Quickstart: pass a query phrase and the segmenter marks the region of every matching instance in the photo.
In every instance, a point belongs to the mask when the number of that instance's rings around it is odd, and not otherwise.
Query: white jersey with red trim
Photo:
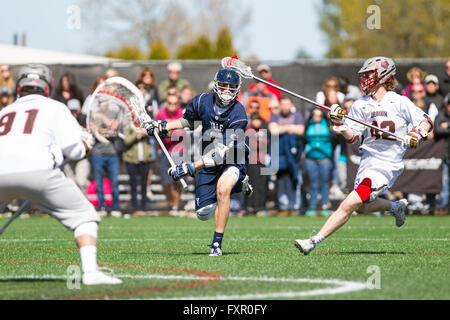
[[[43,96],[34,94],[20,98],[15,102],[0,111],[0,174],[5,174],[43,170],[54,169],[61,165],[63,161],[63,156],[67,156],[77,154],[80,158],[84,156],[84,148],[81,137],[82,129],[70,112],[67,106],[59,102]]]
[[[369,96],[364,97],[354,102],[350,112],[349,116],[384,129],[397,135],[403,137],[415,126],[427,119],[427,115],[410,100],[406,97],[389,90],[384,96],[381,101],[375,101]],[[375,130],[363,125],[350,120],[346,119],[345,123],[354,131],[355,135],[359,137],[360,143],[360,150],[365,156],[369,156],[396,164],[400,167],[403,167],[402,161],[406,150],[402,143],[389,135]]]

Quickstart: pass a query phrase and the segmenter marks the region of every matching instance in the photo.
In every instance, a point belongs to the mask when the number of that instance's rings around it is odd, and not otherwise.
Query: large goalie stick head
[[[151,120],[144,108],[145,102],[141,92],[127,79],[120,77],[112,77],[100,84],[96,89],[91,98],[87,112],[87,129],[100,141],[104,143],[109,143],[108,137],[117,137],[124,122],[128,120],[132,122],[136,128],[140,127],[143,122]]]

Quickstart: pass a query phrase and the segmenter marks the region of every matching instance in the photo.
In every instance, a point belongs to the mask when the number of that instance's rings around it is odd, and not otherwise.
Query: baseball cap
[[[439,81],[436,75],[432,74],[430,74],[426,76],[424,81],[425,83],[426,84],[430,82],[432,82],[436,84],[439,84]]]
[[[257,66],[256,70],[259,74],[260,73],[263,71],[265,71],[270,72],[271,70],[271,68],[266,64],[261,64]]]
[[[9,95],[7,96],[11,95],[11,92],[7,86],[4,86],[0,88],[0,96]]]

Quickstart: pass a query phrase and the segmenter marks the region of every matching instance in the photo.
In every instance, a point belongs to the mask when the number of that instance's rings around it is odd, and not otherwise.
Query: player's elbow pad
[[[63,152],[66,157],[72,160],[79,160],[83,159],[86,155],[86,149],[83,143],[80,143],[73,146],[66,148]]]

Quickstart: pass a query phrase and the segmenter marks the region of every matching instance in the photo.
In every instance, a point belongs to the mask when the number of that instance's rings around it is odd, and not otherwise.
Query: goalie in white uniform
[[[23,66],[19,71],[17,86],[18,99],[14,103],[0,110],[0,202],[8,202],[14,199],[27,199],[57,219],[68,229],[74,232],[75,240],[80,252],[83,275],[82,282],[87,285],[108,284],[121,284],[121,280],[100,271],[96,262],[97,251],[96,246],[98,225],[100,219],[94,208],[88,201],[73,181],[66,177],[60,169],[64,157],[75,160],[84,159],[92,146],[93,137],[82,129],[65,105],[49,98],[53,83],[51,71],[44,65],[37,64]]]
[[[354,102],[349,116],[404,137],[403,143],[389,135],[350,120],[344,118],[346,111],[338,105],[332,105],[329,115],[335,125],[334,129],[341,132],[350,144],[360,142],[360,149],[362,156],[358,171],[355,180],[354,189],[340,205],[334,213],[326,222],[319,233],[306,240],[296,239],[294,244],[303,254],[308,254],[320,243],[345,224],[353,212],[366,213],[380,211],[389,211],[395,218],[397,227],[404,225],[407,200],[403,199],[394,202],[378,197],[386,194],[404,169],[403,158],[407,148],[416,148],[421,140],[425,139],[433,127],[432,121],[422,110],[417,107],[406,97],[396,94],[393,90],[398,83],[395,79],[396,67],[393,60],[385,57],[375,57],[365,61],[364,65],[359,71],[359,78],[360,88],[366,96]]]

